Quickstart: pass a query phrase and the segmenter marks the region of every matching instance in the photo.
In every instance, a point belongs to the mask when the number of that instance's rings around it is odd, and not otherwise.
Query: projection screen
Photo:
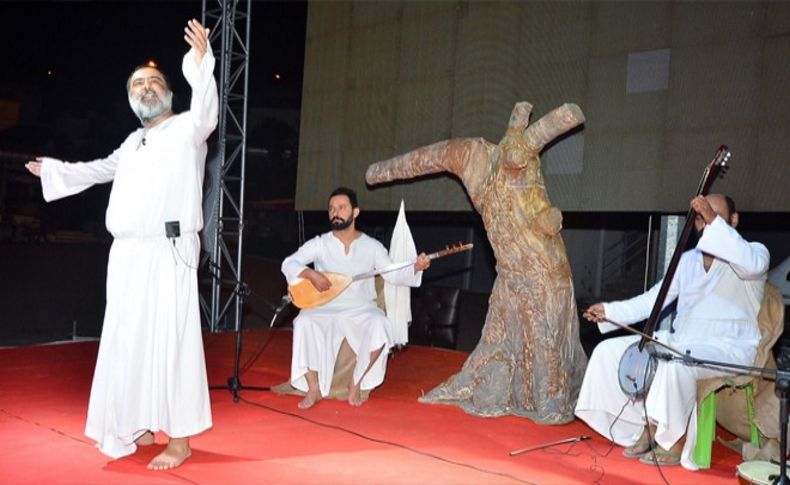
[[[552,204],[565,211],[685,211],[705,167],[720,144],[727,144],[733,153],[731,170],[712,190],[734,195],[742,211],[790,211],[788,155],[790,148],[790,3],[780,2],[310,2],[308,16],[296,205],[299,210],[325,210],[327,193],[340,184],[357,189],[366,210],[395,210],[404,198],[410,210],[472,211],[461,184],[449,176],[437,176],[380,187],[365,187],[364,175],[368,165],[428,144],[454,137],[482,137],[497,143],[504,132],[514,103],[523,100],[534,104],[532,122],[565,102],[577,103],[586,115],[586,125],[546,148],[541,157]]]

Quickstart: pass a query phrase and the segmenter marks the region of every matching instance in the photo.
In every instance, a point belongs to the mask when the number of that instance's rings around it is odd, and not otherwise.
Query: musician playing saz
[[[690,202],[695,214],[695,229],[700,237],[696,247],[683,254],[667,295],[664,306],[677,299],[677,315],[673,323],[674,333],[659,329],[655,337],[682,352],[690,351],[692,357],[745,365],[752,365],[760,338],[757,317],[762,300],[769,260],[768,250],[761,244],[744,240],[736,230],[739,221],[734,202],[728,197],[716,194],[696,197]],[[595,348],[588,365],[574,413],[600,434],[625,448],[623,454],[649,464],[674,465],[680,463],[690,471],[698,468],[692,458],[696,426],[689,426],[697,399],[697,380],[724,375],[720,370],[659,359],[654,378],[645,399],[630,401],[618,384],[618,366],[625,349],[641,337],[628,336],[604,340]],[[602,333],[617,329],[607,320],[623,324],[631,324],[647,318],[656,300],[661,282],[645,293],[625,301],[594,304],[585,311],[585,318],[598,323]]]
[[[344,338],[356,355],[356,364],[349,384],[348,403],[356,407],[362,404],[361,391],[375,388],[383,382],[386,369],[386,357],[392,344],[390,324],[383,311],[376,306],[376,292],[373,278],[368,278],[354,282],[335,298],[322,306],[302,310],[294,321],[292,361],[290,382],[292,386],[307,393],[298,406],[303,409],[311,407],[330,391],[336,357]],[[328,291],[332,284],[321,272],[330,272],[354,275],[382,268],[392,263],[384,246],[379,242],[356,229],[355,222],[360,213],[355,191],[340,186],[329,197],[328,214],[332,230],[308,241],[283,261],[281,269],[290,286],[306,278],[318,291]],[[430,259],[422,252],[412,266],[383,274],[384,279],[391,284],[416,287],[421,284],[422,272],[430,266]],[[308,267],[312,262],[314,269]]]

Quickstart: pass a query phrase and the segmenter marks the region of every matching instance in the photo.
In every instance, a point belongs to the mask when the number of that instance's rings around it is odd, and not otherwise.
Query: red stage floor
[[[245,390],[236,404],[227,390],[211,391],[214,428],[192,440],[193,456],[184,466],[168,472],[149,472],[144,466],[164,445],[142,448],[136,455],[113,461],[99,453],[82,433],[97,345],[96,341],[0,350],[0,430],[0,484],[149,484],[178,483],[209,484],[277,484],[435,483],[462,484],[516,483],[562,484],[573,483],[663,483],[657,469],[622,457],[620,447],[612,447],[579,421],[560,426],[540,426],[526,419],[511,417],[486,419],[471,416],[454,407],[418,404],[417,397],[459,369],[465,358],[465,353],[412,346],[392,357],[386,381],[362,407],[354,408],[341,401],[323,401],[305,412],[295,407],[299,398]],[[267,386],[283,382],[288,375],[290,352],[290,331],[256,332],[245,333],[242,382],[247,385]],[[694,473],[676,467],[662,469],[669,484],[735,483],[734,470],[741,457],[720,445],[714,445],[713,469]],[[234,334],[206,334],[205,342],[210,382],[222,385],[232,372]],[[590,440],[509,458],[508,451],[586,434],[594,437]]]

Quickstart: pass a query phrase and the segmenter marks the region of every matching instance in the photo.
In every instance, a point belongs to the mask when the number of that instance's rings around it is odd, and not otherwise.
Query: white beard
[[[140,98],[136,98],[129,93],[128,99],[130,107],[134,113],[142,123],[152,120],[171,110],[172,106],[172,99],[173,95],[172,91],[168,90],[164,97],[164,100],[160,99],[156,93],[152,91],[147,91],[141,94]],[[151,104],[147,104],[142,101],[142,97],[149,93],[154,93],[155,100]]]

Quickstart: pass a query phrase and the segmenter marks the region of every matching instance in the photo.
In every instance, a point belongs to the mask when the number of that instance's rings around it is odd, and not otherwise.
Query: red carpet
[[[356,409],[341,401],[324,400],[305,412],[296,407],[299,398],[249,390],[242,391],[240,403],[235,403],[227,390],[212,391],[213,429],[192,440],[193,456],[184,466],[168,472],[149,472],[144,465],[165,446],[161,444],[139,449],[137,454],[114,462],[98,452],[82,433],[97,342],[88,342],[0,350],[0,430],[0,484],[164,484],[169,483],[218,484],[319,483],[323,484],[398,483],[486,484],[491,483],[663,483],[657,469],[622,457],[619,446],[610,450],[610,444],[578,421],[562,426],[540,426],[520,417],[486,419],[471,416],[454,407],[418,404],[417,397],[459,369],[466,356],[457,352],[412,346],[392,357],[386,383],[373,393],[369,402]],[[290,356],[290,331],[262,332],[245,332],[241,383],[252,386],[267,386],[286,381]],[[720,445],[714,445],[713,469],[692,473],[677,467],[661,469],[669,483],[735,483],[734,470],[741,457]],[[232,373],[234,334],[206,334],[205,341],[210,383],[223,385]],[[585,434],[593,436],[591,440],[511,457],[509,451]],[[157,443],[164,443],[166,438],[158,434]]]

